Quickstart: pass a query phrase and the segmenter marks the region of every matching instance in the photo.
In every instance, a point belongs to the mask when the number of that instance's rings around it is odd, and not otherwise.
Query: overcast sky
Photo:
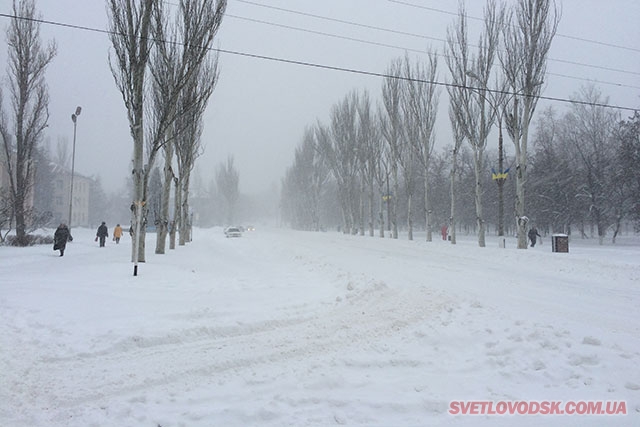
[[[226,17],[218,36],[217,47],[231,51],[371,72],[382,73],[391,60],[408,52],[411,56],[424,58],[424,50],[430,45],[442,54],[447,27],[455,18],[457,2],[450,0],[229,0]],[[221,76],[206,113],[203,139],[205,153],[198,162],[197,173],[205,183],[213,178],[215,167],[232,154],[240,173],[240,191],[247,193],[267,192],[278,185],[307,126],[313,125],[317,119],[328,124],[330,108],[353,89],[368,89],[375,101],[379,97],[382,78],[255,58],[225,53],[220,56]],[[71,115],[77,106],[83,106],[77,125],[76,170],[80,174],[101,176],[106,191],[122,190],[131,170],[132,143],[122,97],[116,88],[108,64],[109,41],[106,34],[43,23],[41,30],[44,40],[56,39],[59,51],[46,76],[50,92],[50,120],[46,136],[53,145],[61,138],[71,144],[73,133]],[[598,86],[611,104],[640,108],[640,3],[636,0],[565,0],[557,2],[562,9],[562,18],[551,52],[544,96],[568,99],[590,80],[600,82]],[[100,29],[106,29],[105,1],[100,0],[37,0],[37,6],[45,20]],[[448,99],[443,89],[437,131],[438,145],[449,144]],[[0,17],[5,42],[0,53],[0,76],[6,76],[6,30],[10,20]],[[468,1],[468,12],[471,17],[481,17],[484,1]],[[470,18],[471,42],[476,41],[481,21]],[[448,79],[444,58],[440,57],[438,80],[444,82]],[[11,14],[11,0],[3,0],[0,4],[0,13]],[[568,104],[553,102],[558,110],[566,109]],[[541,101],[538,111],[550,103]]]

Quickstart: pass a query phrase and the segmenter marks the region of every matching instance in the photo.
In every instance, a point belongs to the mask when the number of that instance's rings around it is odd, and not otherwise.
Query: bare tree
[[[389,186],[390,174],[390,169],[389,150],[384,138],[382,136],[380,127],[378,126],[378,130],[379,136],[376,140],[376,145],[373,150],[375,156],[376,162],[374,170],[375,172],[375,180],[380,197],[379,204],[379,237],[385,238],[385,225],[384,216],[385,206],[387,209],[387,219],[389,220],[390,204],[390,190]],[[380,110],[378,110],[377,121],[381,123],[380,115]],[[390,220],[388,224],[388,229],[391,229]]]
[[[570,142],[566,140],[563,134],[564,120],[556,116],[556,111],[551,107],[547,107],[539,116],[536,122],[535,136],[532,140],[535,150],[531,160],[529,175],[530,185],[528,189],[531,198],[533,213],[538,229],[548,230],[555,232],[570,233],[571,225],[580,222],[579,218],[582,214],[581,200],[576,197],[581,179],[576,162],[575,150]]]
[[[457,177],[458,173],[458,155],[464,139],[464,135],[460,128],[458,118],[454,110],[453,101],[449,108],[449,115],[453,133],[454,141],[454,145],[452,149],[452,153],[450,179],[450,204],[449,233],[451,244],[456,244],[456,227],[457,223],[456,218]],[[450,95],[453,99],[460,91],[459,88],[448,87]]]
[[[357,189],[357,180],[359,160],[358,156],[357,121],[357,96],[356,92],[352,92],[332,108],[331,115],[331,124],[328,128],[318,124],[316,128],[316,139],[320,153],[331,171],[338,186],[338,194],[343,217],[343,232],[348,233],[355,233],[358,220],[356,205],[359,201]]]
[[[7,31],[8,57],[8,73],[10,100],[12,108],[13,132],[10,130],[6,115],[2,106],[2,94],[0,90],[0,135],[3,143],[4,159],[9,177],[9,186],[11,206],[15,218],[16,240],[20,246],[28,243],[26,237],[30,213],[29,199],[33,192],[34,172],[34,155],[48,121],[49,115],[48,111],[49,97],[45,77],[45,71],[56,55],[56,44],[52,41],[46,47],[41,44],[39,18],[33,0],[13,0],[13,16]]]
[[[439,97],[439,92],[436,85],[437,65],[437,57],[435,52],[429,51],[427,65],[422,65],[418,62],[412,67],[408,56],[405,57],[404,66],[403,102],[403,107],[406,120],[407,133],[411,136],[408,141],[414,151],[422,170],[424,189],[424,206],[426,237],[426,241],[432,241],[431,209],[429,195],[429,173],[432,155],[435,142],[435,135],[434,131]]]
[[[146,201],[150,170],[157,154],[168,141],[167,133],[176,119],[178,98],[183,88],[197,72],[209,51],[212,42],[222,21],[226,7],[226,0],[181,0],[179,6],[180,12],[175,27],[170,27],[167,35],[168,18],[164,14],[163,3],[144,0],[136,6],[131,0],[109,0],[109,15],[112,42],[117,58],[117,67],[111,62],[112,72],[127,106],[134,143],[134,168],[135,200],[132,206],[134,215],[132,222],[136,228],[132,257],[136,261],[144,262]],[[150,69],[156,89],[153,110],[154,118],[148,131],[146,165],[143,165],[145,141],[143,131],[145,74],[153,47],[157,48]],[[149,44],[149,34],[154,36],[155,43]]]
[[[160,210],[158,219],[157,228],[156,247],[155,254],[165,254],[166,240],[170,227],[174,228],[176,224],[170,223],[169,212],[170,202],[171,186],[176,176],[174,175],[173,168],[174,144],[168,143],[163,146],[164,165],[163,166],[163,184]],[[171,139],[173,134],[167,136]]]
[[[375,189],[374,185],[376,180],[377,168],[379,167],[380,145],[381,140],[379,130],[372,115],[371,103],[369,93],[365,90],[358,98],[356,109],[358,118],[357,134],[358,142],[358,151],[360,162],[361,181],[362,185],[360,201],[360,215],[361,221],[360,234],[364,236],[364,210],[365,192],[369,207],[368,220],[369,236],[374,236],[375,216]]]
[[[235,219],[235,210],[239,195],[239,172],[235,169],[233,156],[229,156],[226,162],[219,165],[216,174],[216,182],[219,193],[224,197],[227,208],[227,224],[231,225]]]
[[[320,211],[321,207],[321,199],[325,191],[325,185],[328,181],[329,173],[326,163],[317,147],[315,130],[307,127],[301,142],[295,150],[293,164],[287,171],[283,181],[282,196],[281,200],[283,211],[292,226],[299,229],[320,231],[321,227]]]
[[[475,85],[480,85],[473,90],[454,97],[454,112],[458,119],[459,127],[472,147],[474,159],[475,177],[475,195],[476,217],[478,229],[478,243],[480,247],[485,247],[485,225],[482,200],[483,194],[483,176],[485,172],[484,161],[487,138],[495,121],[499,110],[492,105],[487,95],[489,83],[497,53],[500,32],[503,20],[503,12],[497,9],[494,1],[489,1],[484,12],[484,20],[485,26],[480,38],[477,55],[469,56],[468,45],[466,13],[464,6],[460,6],[457,23],[454,27],[448,29],[447,40],[448,53],[447,62],[455,84],[467,88],[469,82],[468,78],[472,78]]]
[[[391,204],[391,207],[389,215],[392,228],[392,238],[398,239],[398,221],[397,217],[399,189],[399,180],[398,171],[404,134],[401,101],[401,83],[400,78],[402,70],[402,59],[396,59],[388,66],[382,89],[382,101],[383,105],[379,113],[382,134],[389,148],[389,165],[391,177],[393,184],[393,190],[392,194],[387,194],[388,200]]]
[[[153,0],[108,0],[107,8],[109,22],[110,38],[113,46],[114,58],[110,54],[109,61],[116,85],[122,94],[126,108],[130,129],[133,140],[133,169],[134,199],[131,207],[132,215],[131,223],[135,234],[131,257],[133,262],[144,261],[144,248],[140,251],[145,239],[141,237],[143,209],[145,203],[144,184],[144,96],[146,71],[152,44],[150,39],[152,23],[152,15],[157,3]]]
[[[614,137],[614,130],[619,118],[616,112],[599,106],[608,102],[595,87],[591,86],[582,89],[577,99],[583,102],[574,104],[571,113],[566,116],[564,124],[564,136],[573,149],[574,159],[577,166],[573,173],[577,173],[581,177],[576,197],[584,200],[593,223],[596,227],[599,243],[603,244],[607,229],[611,223],[615,221],[614,206],[619,203],[614,203],[617,187],[615,170],[618,169],[615,164],[616,144]]]
[[[548,53],[560,19],[560,14],[552,0],[518,0],[517,4],[509,14],[503,30],[504,48],[499,54],[502,68],[513,96],[508,107],[509,112],[506,124],[509,135],[514,143],[516,160],[516,189],[515,212],[517,223],[518,249],[527,249],[527,225],[528,219],[525,214],[525,192],[527,180],[527,155],[530,124],[541,92],[545,76]]]
[[[218,79],[217,54],[213,59],[203,62],[184,88],[179,99],[179,118],[177,122],[180,129],[178,136],[175,140],[180,185],[182,193],[182,211],[180,229],[180,244],[184,245],[186,241],[191,241],[191,214],[189,205],[190,183],[191,174],[195,165],[195,161],[202,153],[201,136],[203,128],[203,116],[210,97],[214,90]]]
[[[153,75],[151,82],[151,98],[150,117],[151,125],[149,131],[157,134],[150,139],[160,145],[164,159],[163,172],[162,201],[156,224],[156,254],[165,254],[166,239],[170,229],[175,231],[175,218],[170,224],[169,213],[171,186],[179,178],[175,175],[173,166],[175,149],[174,142],[177,133],[174,111],[179,75],[184,64],[177,25],[169,20],[164,11],[163,4],[160,4],[154,14],[154,26],[151,32],[157,40],[167,41],[167,43],[159,43],[152,52],[150,62]],[[155,156],[154,143],[147,148]],[[176,248],[173,243],[171,249]]]
[[[621,121],[618,125],[616,131],[616,138],[619,140],[618,157],[619,168],[622,173],[619,179],[625,182],[627,189],[626,201],[628,211],[627,213],[635,222],[636,230],[640,230],[640,169],[636,166],[640,164],[640,109],[635,111],[633,115],[626,120]]]
[[[153,76],[154,88],[154,107],[155,118],[149,146],[149,164],[153,163],[154,155],[167,144],[174,144],[177,164],[177,175],[171,174],[176,185],[174,203],[174,218],[171,234],[171,248],[175,248],[175,232],[180,231],[179,245],[183,245],[189,240],[190,222],[189,194],[190,174],[201,151],[200,138],[202,127],[201,117],[217,81],[217,54],[209,54],[210,47],[222,21],[226,7],[226,0],[215,2],[211,0],[181,0],[174,24],[170,24],[161,6],[156,9],[154,31],[154,38],[159,41],[171,40],[170,43],[157,43],[150,69]],[[165,156],[165,176],[170,176],[167,166],[170,162],[166,157],[174,150],[166,148],[164,152]],[[157,237],[163,241],[166,237],[167,227],[163,227]],[[163,211],[164,223],[168,223],[168,212]],[[157,249],[163,246],[163,242],[157,242]],[[165,188],[164,193],[170,193],[169,189]],[[165,187],[172,181],[165,181]],[[169,38],[164,34],[169,33]]]
[[[406,197],[407,221],[408,240],[413,240],[413,204],[415,192],[416,181],[417,157],[412,147],[403,140],[403,142],[400,146],[398,160],[402,177],[404,193]],[[411,132],[406,132],[408,138],[412,137]]]
[[[322,228],[320,215],[321,203],[322,198],[326,190],[325,187],[329,179],[329,171],[319,152],[317,147],[316,136],[312,129],[306,129],[303,144],[303,148],[300,154],[301,161],[299,165],[303,170],[301,172],[308,176],[307,184],[307,188],[303,190],[304,194],[305,204],[311,220],[311,229],[319,232]]]

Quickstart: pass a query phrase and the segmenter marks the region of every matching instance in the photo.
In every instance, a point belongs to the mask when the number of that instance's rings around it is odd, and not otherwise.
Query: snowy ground
[[[489,238],[487,248],[479,249],[470,235],[455,246],[438,239],[432,243],[259,228],[237,239],[224,239],[221,229],[196,230],[193,243],[164,255],[147,254],[147,263],[139,265],[139,276],[133,278],[128,235],[119,246],[109,240],[105,249],[93,241],[94,230],[72,230],[75,238],[61,259],[48,245],[21,249],[0,246],[0,424],[8,426],[305,426],[347,425],[388,426],[464,425],[640,425],[640,241],[622,238],[619,245],[599,247],[594,242],[572,241],[569,254],[552,253],[548,237],[539,247],[519,252],[510,238],[505,249]],[[625,400],[628,416],[453,416],[447,413],[452,400]]]

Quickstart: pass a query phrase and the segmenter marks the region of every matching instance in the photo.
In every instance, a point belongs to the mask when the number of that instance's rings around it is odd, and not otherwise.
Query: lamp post
[[[70,231],[71,228],[72,213],[73,197],[73,185],[74,177],[75,157],[76,135],[77,119],[81,112],[81,108],[79,105],[71,116],[72,121],[74,126],[73,140],[72,153],[72,165],[71,170],[70,189],[70,193],[68,227]]]

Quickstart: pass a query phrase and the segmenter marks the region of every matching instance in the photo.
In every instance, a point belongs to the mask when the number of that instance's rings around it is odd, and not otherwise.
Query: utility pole
[[[71,116],[72,121],[74,126],[73,138],[72,153],[72,162],[70,183],[69,208],[68,227],[71,231],[72,214],[73,200],[73,185],[74,179],[75,157],[76,137],[77,119],[81,112],[81,108],[79,105]]]

